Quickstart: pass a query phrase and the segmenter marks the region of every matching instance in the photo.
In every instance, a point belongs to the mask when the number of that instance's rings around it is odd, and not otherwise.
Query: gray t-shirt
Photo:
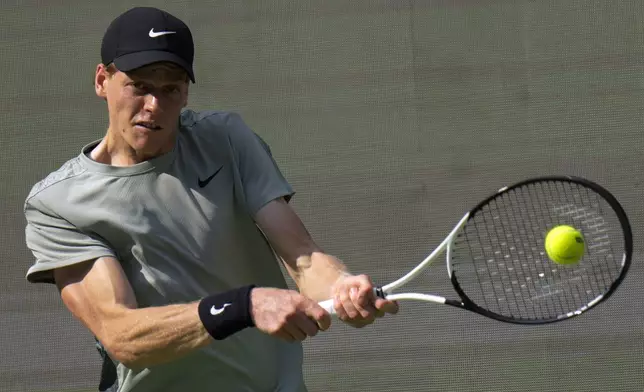
[[[77,156],[34,186],[25,202],[26,241],[36,260],[26,274],[30,282],[53,282],[52,269],[104,256],[112,256],[119,260],[133,288],[139,307],[159,306],[195,301],[207,295],[248,284],[283,288],[287,286],[273,251],[253,219],[258,210],[268,202],[279,197],[291,198],[293,190],[281,173],[265,143],[234,113],[184,111],[180,118],[180,130],[175,148],[163,156],[129,167],[117,167],[98,163],[87,156],[97,142],[91,143]],[[136,372],[116,362],[117,386],[110,390],[122,392],[175,391],[268,391],[305,392],[302,374],[302,344],[282,342],[251,327],[221,341],[216,341],[184,358]]]

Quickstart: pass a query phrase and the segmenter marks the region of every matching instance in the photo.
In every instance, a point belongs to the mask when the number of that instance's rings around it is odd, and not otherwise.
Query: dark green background
[[[468,208],[499,187],[529,176],[556,173],[583,175],[614,191],[633,221],[636,251],[632,271],[613,299],[583,317],[543,327],[511,326],[446,307],[405,303],[400,314],[359,331],[340,325],[306,343],[306,375],[311,391],[641,391],[644,387],[644,299],[641,237],[644,232],[644,134],[642,130],[644,35],[644,2],[587,0],[447,1],[148,1],[136,4],[163,7],[188,22],[196,39],[196,85],[191,88],[192,108],[235,110],[269,143],[284,172],[298,192],[293,203],[321,246],[345,260],[353,271],[369,273],[377,283],[387,283],[408,270],[437,245]],[[1,162],[0,249],[0,391],[48,391],[91,390],[97,383],[100,362],[90,335],[64,310],[53,286],[28,285],[23,278],[33,258],[25,248],[22,204],[32,184],[79,152],[80,146],[103,135],[107,123],[104,103],[93,94],[92,79],[103,31],[114,17],[134,4],[124,1],[1,1],[0,46]],[[444,266],[440,265],[411,288],[452,295]]]

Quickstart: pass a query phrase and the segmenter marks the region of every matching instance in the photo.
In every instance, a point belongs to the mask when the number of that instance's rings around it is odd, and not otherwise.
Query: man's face
[[[95,83],[97,95],[106,99],[108,107],[111,133],[122,140],[139,155],[151,157],[167,152],[172,148],[178,125],[178,121],[182,108],[186,106],[188,93],[188,80],[186,72],[179,67],[166,63],[156,63],[125,73],[100,64],[97,68]]]

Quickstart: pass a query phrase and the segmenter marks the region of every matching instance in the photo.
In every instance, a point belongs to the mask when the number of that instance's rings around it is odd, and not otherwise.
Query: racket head
[[[542,324],[565,320],[583,313],[609,298],[623,281],[631,264],[633,244],[631,226],[624,210],[616,198],[602,186],[583,178],[572,176],[547,176],[525,180],[497,191],[471,209],[467,220],[447,246],[447,263],[451,281],[462,302],[452,301],[447,302],[504,322],[523,324]],[[571,225],[581,231],[585,239],[585,252],[580,262],[572,265],[559,265],[550,260],[545,250],[545,236],[552,227],[563,224]]]

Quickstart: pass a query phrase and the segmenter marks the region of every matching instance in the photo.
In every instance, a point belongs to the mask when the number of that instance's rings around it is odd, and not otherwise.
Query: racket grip
[[[334,301],[333,299],[329,299],[318,303],[321,307],[327,311],[330,315],[334,315],[337,313],[336,312],[334,308]],[[373,290],[376,297],[385,298],[387,298],[386,297],[381,287],[377,287],[373,289]]]
[[[334,308],[334,301],[333,299],[329,299],[318,303],[318,304],[330,314],[335,316],[336,312]]]

